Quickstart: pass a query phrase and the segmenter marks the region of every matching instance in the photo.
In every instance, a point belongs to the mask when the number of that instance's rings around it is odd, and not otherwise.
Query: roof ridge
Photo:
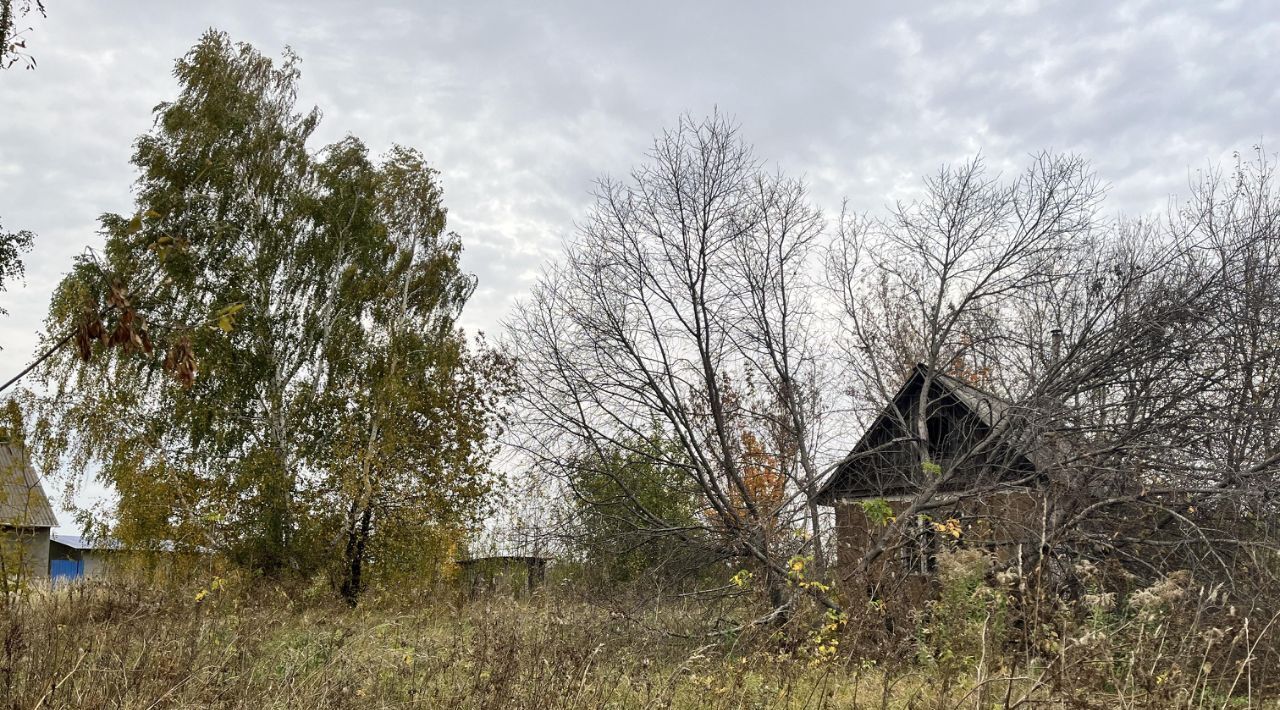
[[[917,363],[917,367],[928,371],[931,370],[934,378],[944,378],[950,381],[956,386],[971,390],[986,397],[993,398],[1005,403],[1010,402],[1004,397],[988,390],[962,380],[955,376],[940,370],[930,367],[924,363]]]

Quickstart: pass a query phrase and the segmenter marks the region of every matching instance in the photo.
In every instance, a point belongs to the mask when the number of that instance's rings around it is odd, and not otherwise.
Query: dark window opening
[[[936,572],[936,557],[939,547],[938,533],[924,520],[918,520],[913,538],[905,547],[903,561],[909,574],[931,575]]]
[[[935,415],[929,419],[926,424],[929,448],[932,457],[936,460],[948,459],[954,456],[959,448],[953,421],[945,413]]]

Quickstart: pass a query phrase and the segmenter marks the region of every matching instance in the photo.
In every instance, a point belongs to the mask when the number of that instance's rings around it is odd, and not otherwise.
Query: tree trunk
[[[371,523],[372,505],[367,503],[360,512],[358,523],[354,520],[358,505],[353,501],[351,508],[352,524],[348,531],[345,552],[344,579],[340,591],[343,600],[353,608],[357,605],[359,596],[363,589],[363,565]]]

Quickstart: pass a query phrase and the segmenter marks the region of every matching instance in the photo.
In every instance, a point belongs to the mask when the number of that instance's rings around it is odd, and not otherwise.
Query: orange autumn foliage
[[[766,451],[759,438],[750,431],[744,431],[739,435],[742,448],[739,461],[742,486],[731,484],[724,486],[736,520],[762,519],[766,527],[772,528],[785,494],[785,479],[778,461],[778,457]],[[719,512],[709,508],[706,515],[714,522],[730,527],[729,521],[723,521]]]

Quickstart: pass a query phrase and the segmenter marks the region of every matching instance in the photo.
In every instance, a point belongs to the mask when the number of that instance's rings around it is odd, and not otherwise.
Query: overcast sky
[[[979,152],[995,167],[1012,172],[1043,148],[1088,156],[1110,188],[1109,208],[1131,214],[1162,209],[1187,186],[1188,175],[1275,136],[1280,107],[1280,5],[1272,2],[1027,1],[879,3],[686,2],[454,2],[450,3],[250,2],[191,3],[55,0],[28,38],[38,69],[0,72],[0,224],[37,233],[26,281],[1,294],[0,375],[6,379],[30,358],[52,288],[78,252],[97,245],[96,216],[106,211],[131,212],[131,141],[149,128],[154,105],[175,95],[171,64],[211,26],[274,56],[289,45],[302,57],[302,101],[324,111],[315,147],[354,133],[379,153],[394,142],[420,148],[443,176],[451,226],[465,239],[465,267],[479,276],[480,288],[463,317],[468,327],[492,331],[585,210],[594,178],[624,172],[642,157],[653,134],[687,111],[699,116],[717,109],[736,118],[760,156],[810,180],[815,198],[830,213],[847,197],[855,210],[874,211],[917,190],[922,175]]]

